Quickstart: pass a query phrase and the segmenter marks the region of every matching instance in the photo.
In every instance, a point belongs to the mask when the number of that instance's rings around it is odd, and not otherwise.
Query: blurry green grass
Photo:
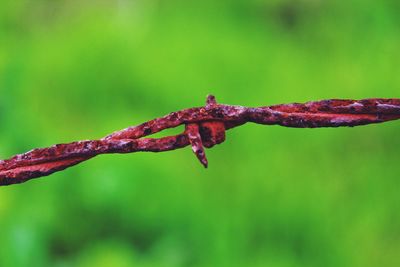
[[[337,266],[399,266],[400,238],[398,160],[400,143],[398,122],[348,129],[294,129],[249,125],[227,132],[227,142],[208,151],[210,167],[204,171],[189,149],[157,154],[145,153],[102,156],[60,173],[18,186],[0,188],[0,266]],[[398,4],[394,1],[227,1],[190,3],[181,1],[113,1],[105,2],[83,1],[5,1],[0,4],[0,153],[1,159],[37,147],[75,140],[101,137],[113,131],[183,108],[203,105],[207,94],[214,93],[220,102],[251,106],[334,98],[399,97],[399,33]]]

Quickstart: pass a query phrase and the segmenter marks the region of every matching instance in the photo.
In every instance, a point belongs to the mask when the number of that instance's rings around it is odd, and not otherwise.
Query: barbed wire
[[[385,122],[400,119],[400,99],[380,99],[346,100],[334,99],[302,103],[296,103],[252,108],[234,105],[217,104],[214,96],[209,95],[205,106],[186,109],[171,113],[163,117],[154,119],[133,127],[127,128],[109,135],[99,140],[87,140],[55,145],[47,148],[34,149],[30,151],[0,162],[0,185],[7,185],[21,183],[31,179],[49,175],[80,163],[101,154],[144,152],[160,152],[174,150],[191,145],[193,151],[203,166],[207,168],[208,164],[204,147],[210,148],[225,141],[225,131],[249,122],[267,125],[279,125],[288,127],[303,128],[354,126]],[[159,138],[144,138],[146,136],[185,124],[185,131],[181,134]]]

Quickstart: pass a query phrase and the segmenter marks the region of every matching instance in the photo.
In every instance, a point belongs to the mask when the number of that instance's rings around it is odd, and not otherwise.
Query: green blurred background
[[[210,169],[204,170],[188,148],[166,153],[143,153],[101,156],[60,173],[20,185],[0,188],[0,266],[194,266],[277,266],[400,266],[400,238],[399,121],[384,124],[353,128],[325,129],[293,129],[274,126],[247,125],[227,132],[227,142],[208,151]],[[396,0],[367,1],[299,0],[204,0],[200,1],[126,0],[103,1],[85,0],[0,0],[0,157],[4,158],[37,147],[76,140],[102,137],[111,132],[187,107],[204,105],[206,94],[213,93],[221,103],[253,106],[333,98],[399,97],[400,81],[400,2]]]

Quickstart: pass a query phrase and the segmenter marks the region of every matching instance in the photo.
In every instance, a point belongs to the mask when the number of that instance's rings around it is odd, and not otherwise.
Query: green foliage
[[[210,167],[204,171],[189,149],[157,154],[146,153],[102,156],[60,173],[21,185],[0,188],[0,266],[277,266],[399,266],[400,241],[399,188],[399,122],[349,129],[300,129],[247,125],[228,132],[227,142],[208,151]],[[396,1],[249,0],[185,1],[137,0],[91,1],[1,0],[0,8],[0,157],[5,158],[32,148],[87,138],[99,138],[113,131],[186,107],[203,105],[207,94],[212,92],[220,102],[257,106],[278,103],[336,98],[399,97],[400,78],[398,74],[400,34],[399,5]]]

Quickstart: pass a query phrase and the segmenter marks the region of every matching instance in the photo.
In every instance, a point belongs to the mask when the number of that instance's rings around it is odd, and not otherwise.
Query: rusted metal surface
[[[195,123],[191,123],[186,125],[185,130],[186,128],[186,133],[190,142],[193,151],[203,166],[206,168],[208,167],[208,161],[205,154],[205,150],[203,144],[202,138],[200,134],[199,127],[199,125]]]
[[[193,151],[203,166],[207,167],[208,163],[204,147],[210,148],[225,141],[225,131],[249,122],[268,125],[279,125],[288,127],[305,128],[355,126],[383,122],[400,119],[400,99],[326,100],[313,102],[285,104],[255,108],[218,104],[213,96],[208,96],[206,106],[187,109],[171,113],[165,116],[114,133],[99,140],[88,140],[56,145],[47,148],[35,149],[0,162],[0,185],[6,185],[20,183],[65,169],[101,154],[114,153],[129,153],[141,151],[154,152],[168,151],[191,145]],[[144,137],[182,124],[186,125],[185,131],[179,135],[160,138],[144,138]]]

